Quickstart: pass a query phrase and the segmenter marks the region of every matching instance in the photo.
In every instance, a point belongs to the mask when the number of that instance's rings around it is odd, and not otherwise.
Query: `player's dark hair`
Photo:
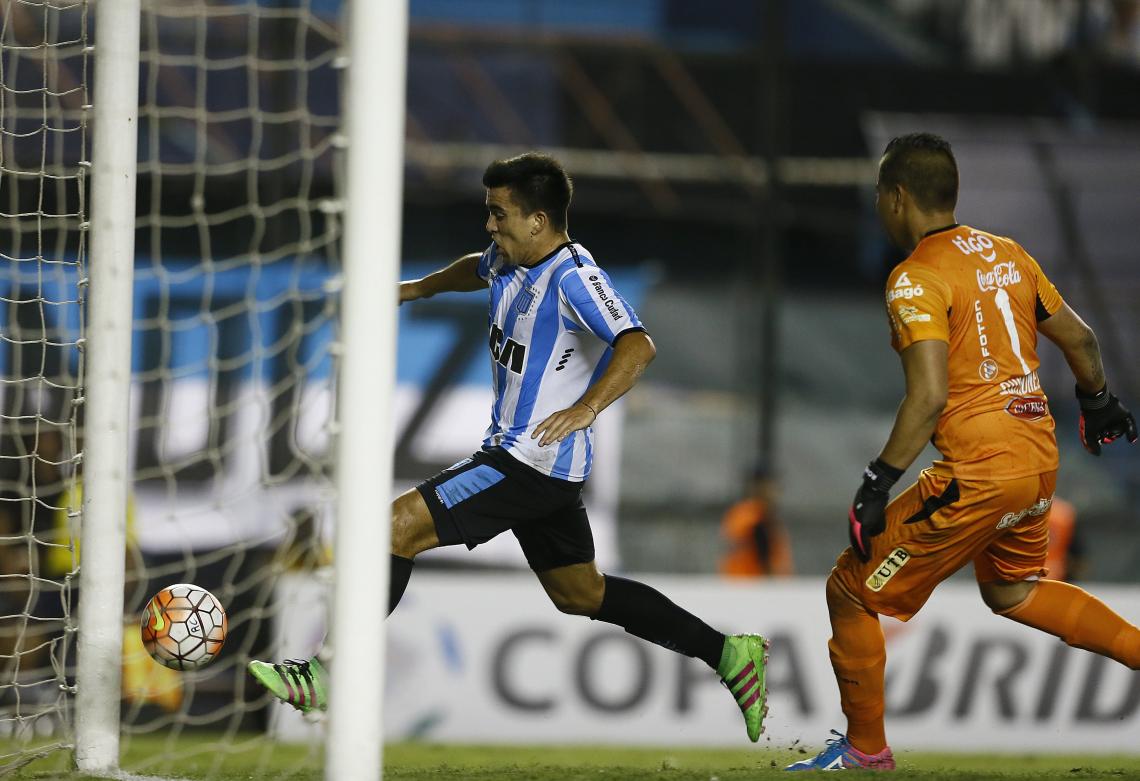
[[[567,223],[567,212],[573,193],[572,181],[559,162],[551,156],[534,152],[529,152],[512,158],[494,161],[486,168],[482,180],[484,186],[488,188],[508,186],[515,201],[527,215],[541,210],[548,215],[554,228],[560,231],[565,230]]]
[[[879,171],[879,184],[889,187],[901,185],[913,196],[918,206],[925,211],[953,210],[957,201],[959,182],[958,168],[949,142],[933,133],[914,133],[892,138],[885,148]]]

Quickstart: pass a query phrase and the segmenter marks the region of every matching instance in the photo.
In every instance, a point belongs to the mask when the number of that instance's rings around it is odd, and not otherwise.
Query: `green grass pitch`
[[[389,745],[385,751],[385,778],[411,781],[449,779],[483,781],[650,781],[739,781],[788,777],[780,770],[788,763],[805,757],[808,751],[767,748],[731,750],[611,747],[607,746],[541,747],[464,746],[405,743]],[[126,771],[152,776],[219,781],[257,781],[265,780],[321,781],[320,755],[305,747],[275,745],[256,736],[246,736],[235,742],[225,743],[201,737],[184,737],[176,743],[162,737],[133,738],[122,765]],[[1108,779],[1115,781],[1140,778],[1140,756],[1037,756],[932,754],[902,751],[896,756],[905,778],[984,781],[1021,780],[1030,781]],[[67,770],[70,757],[60,751],[6,777],[42,781],[73,781],[90,778]]]

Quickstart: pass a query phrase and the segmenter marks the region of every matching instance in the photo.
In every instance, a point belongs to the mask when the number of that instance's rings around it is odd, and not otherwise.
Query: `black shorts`
[[[559,567],[593,561],[595,556],[592,534],[582,496],[583,483],[550,477],[520,462],[501,448],[491,448],[480,451],[418,485],[417,489],[428,505],[441,546],[464,543],[470,550],[509,529],[514,533],[532,570],[540,572]]]

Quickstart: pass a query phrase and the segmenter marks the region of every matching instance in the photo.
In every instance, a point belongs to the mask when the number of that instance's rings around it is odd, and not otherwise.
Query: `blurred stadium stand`
[[[486,244],[480,172],[490,159],[538,146],[560,155],[577,182],[570,231],[607,266],[647,264],[655,280],[641,312],[659,345],[659,360],[627,402],[620,541],[625,569],[712,573],[718,552],[717,521],[757,459],[773,464],[780,474],[798,573],[824,573],[846,540],[841,518],[861,468],[883,441],[901,391],[901,374],[888,345],[879,287],[897,255],[885,245],[872,211],[875,162],[886,139],[899,132],[928,128],[948,135],[958,151],[963,177],[962,219],[1023,241],[1100,334],[1114,387],[1140,409],[1140,278],[1134,259],[1140,236],[1135,204],[1140,202],[1140,22],[1137,2],[1098,0],[773,0],[757,4],[726,0],[411,0],[404,260],[437,263]],[[337,1],[310,0],[319,17],[300,30],[295,19],[272,13],[293,0],[265,0],[258,26],[262,80],[254,86],[227,77],[225,53],[245,57],[250,33],[245,22],[222,13],[143,32],[192,42],[191,26],[207,22],[214,72],[199,86],[177,67],[143,68],[142,87],[167,96],[205,88],[216,119],[210,127],[210,160],[233,162],[233,179],[212,175],[204,184],[178,165],[180,150],[190,162],[196,118],[171,108],[157,128],[142,126],[140,160],[163,160],[160,169],[140,169],[140,211],[204,198],[216,212],[245,199],[248,158],[259,160],[258,189],[270,204],[303,185],[321,208],[305,215],[317,237],[335,210],[332,166],[301,183],[299,161],[280,157],[304,109],[318,133],[312,148],[336,144]],[[1061,491],[1080,506],[1096,580],[1133,579],[1140,559],[1135,532],[1140,500],[1140,453],[1118,446],[1097,463],[1078,452],[1070,385],[1057,354],[1046,347],[1044,378],[1055,402],[1063,453]],[[196,257],[196,225],[155,227],[142,222],[137,246],[161,246],[163,256]],[[246,120],[225,121],[225,108],[246,102],[252,88],[275,130],[254,144]],[[235,220],[209,237],[218,256],[248,247],[250,230]],[[292,208],[260,215],[275,247],[299,228]],[[274,41],[305,39],[309,68],[300,80]]]

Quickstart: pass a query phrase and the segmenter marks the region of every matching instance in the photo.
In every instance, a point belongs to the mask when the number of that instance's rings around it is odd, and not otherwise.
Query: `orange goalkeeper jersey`
[[[1014,241],[962,225],[928,235],[889,276],[885,293],[894,350],[901,352],[915,342],[932,339],[948,342],[948,401],[936,427],[932,441],[945,459],[934,463],[934,471],[965,479],[1001,480],[1027,476],[1057,469],[1058,459],[1053,420],[1038,378],[1037,323],[1057,312],[1064,301],[1033,258]]]

